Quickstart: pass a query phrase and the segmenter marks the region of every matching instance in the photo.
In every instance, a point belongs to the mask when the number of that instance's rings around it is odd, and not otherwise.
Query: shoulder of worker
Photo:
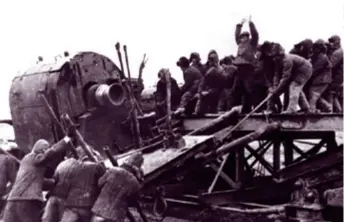
[[[343,50],[341,46],[340,48],[336,49],[332,54],[332,56],[334,56],[339,58],[343,58]]]
[[[201,73],[197,68],[193,66],[189,66],[185,71],[186,76],[187,75],[194,76],[196,78],[202,78],[202,74]]]

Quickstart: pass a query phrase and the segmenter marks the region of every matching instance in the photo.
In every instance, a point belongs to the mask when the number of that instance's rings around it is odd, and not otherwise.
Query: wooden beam
[[[262,150],[259,151],[261,152],[257,151],[257,152],[259,156],[263,156],[269,148],[272,143],[270,140],[269,143],[266,144]],[[249,167],[251,168],[255,167],[254,166],[258,161],[257,157],[256,159],[254,159],[252,163],[251,163]],[[251,153],[250,153],[250,154],[254,155]]]
[[[230,178],[227,174],[222,171],[220,171],[220,175],[222,179],[223,179],[234,189],[238,189],[239,187],[239,185]],[[214,164],[210,164],[209,166],[216,172],[217,172],[219,168]]]
[[[340,132],[343,131],[343,114],[313,114],[315,115],[307,114],[292,114],[294,115],[286,114],[279,114],[266,116],[262,114],[254,114],[248,118],[245,122],[243,122],[238,130],[247,131],[255,131],[259,126],[266,125],[270,122],[277,122],[281,123],[282,127],[282,131],[316,132],[321,132],[336,131]],[[219,115],[208,115],[201,117],[193,116],[195,117],[189,116],[183,120],[184,127],[186,131],[192,131],[202,127],[210,123],[215,119],[219,117]],[[239,121],[246,116],[238,116]],[[268,121],[265,119],[268,118]]]
[[[244,163],[245,159],[244,152],[246,150],[242,149],[237,149],[236,152],[236,181],[239,186],[242,186],[244,181],[245,167]]]
[[[276,139],[273,143],[273,166],[274,172],[278,172],[276,171],[280,170],[281,165],[280,160],[280,153],[281,143],[280,141]]]
[[[255,156],[255,158],[270,172],[273,176],[274,174],[273,167],[261,156],[258,154],[256,152],[253,148],[248,145],[246,145],[246,149]]]
[[[322,148],[326,141],[327,140],[322,139],[324,140],[322,140],[311,149],[304,153],[306,155],[296,158],[298,159],[295,159],[294,163],[301,161],[301,160],[309,157],[318,153],[321,148]]]
[[[293,147],[293,143],[292,140],[285,140],[284,142],[283,140],[284,154],[284,160],[285,166],[290,166],[288,165],[292,164],[294,157]]]
[[[218,168],[215,176],[208,190],[208,193],[211,193],[212,192],[221,173],[226,162],[228,158],[229,154],[226,154],[224,157],[224,158],[221,163],[220,167]]]

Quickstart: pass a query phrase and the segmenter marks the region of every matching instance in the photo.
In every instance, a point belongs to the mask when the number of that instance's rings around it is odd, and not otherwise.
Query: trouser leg
[[[324,92],[328,86],[328,84],[319,84],[317,85],[313,85],[309,87],[308,93],[308,97],[310,109],[311,112],[315,112],[316,110],[316,106],[318,102],[318,101],[321,97],[321,96]]]
[[[61,218],[62,220],[63,210],[64,212],[63,200],[53,196],[51,196],[48,200],[46,204],[44,212],[42,218],[42,222],[60,222]]]
[[[293,81],[290,83],[289,90],[289,103],[287,109],[284,111],[287,113],[291,112],[292,113],[297,112],[297,106],[299,102],[300,95],[302,91],[303,85],[297,82]]]

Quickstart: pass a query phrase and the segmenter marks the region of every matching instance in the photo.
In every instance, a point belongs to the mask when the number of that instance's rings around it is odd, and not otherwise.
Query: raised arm
[[[39,154],[36,155],[34,161],[37,165],[45,164],[68,149],[69,145],[70,147],[71,139],[67,136],[64,137],[64,138],[55,144],[49,149],[43,153]]]
[[[240,42],[240,36],[243,24],[247,21],[244,19],[238,24],[237,25],[235,31],[235,39],[237,44],[241,43]]]
[[[259,38],[259,34],[256,28],[254,23],[251,21],[250,20],[249,25],[251,37],[251,45],[255,47],[259,46],[258,45]]]

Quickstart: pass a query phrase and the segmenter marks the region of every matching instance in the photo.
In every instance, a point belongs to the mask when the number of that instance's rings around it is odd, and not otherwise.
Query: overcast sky
[[[8,0],[0,2],[0,22],[1,26],[0,49],[1,68],[0,81],[0,101],[3,105],[0,111],[0,118],[10,118],[8,103],[8,93],[12,78],[20,71],[24,71],[36,62],[38,56],[43,56],[45,61],[53,61],[55,56],[66,50],[70,52],[81,51],[93,51],[107,55],[117,63],[117,58],[114,46],[117,41],[127,45],[132,73],[136,74],[143,55],[146,52],[149,58],[144,74],[145,85],[153,85],[157,80],[157,73],[160,68],[170,68],[172,74],[178,81],[182,82],[182,73],[175,64],[180,56],[189,56],[190,52],[195,51],[199,52],[204,60],[211,49],[217,50],[221,57],[226,55],[235,54],[237,49],[234,40],[234,32],[235,26],[243,17],[247,17],[251,14],[260,35],[260,42],[267,40],[279,42],[288,50],[295,43],[307,37],[314,39],[321,38],[325,39],[334,34],[343,34],[344,3],[339,0],[290,0],[286,1],[272,0],[231,1],[227,0],[133,0],[84,1],[60,0]]]

